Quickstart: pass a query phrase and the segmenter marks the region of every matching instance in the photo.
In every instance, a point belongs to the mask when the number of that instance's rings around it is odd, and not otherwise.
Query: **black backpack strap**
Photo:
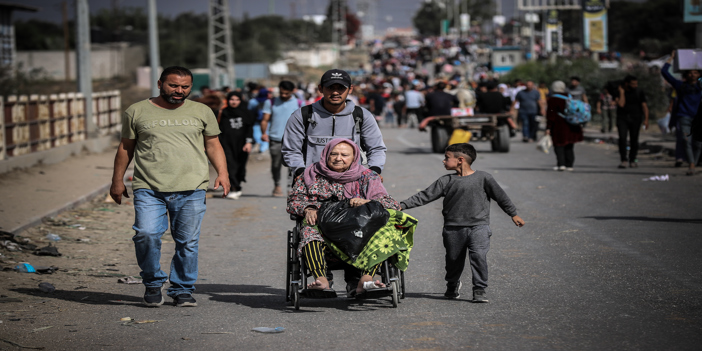
[[[362,130],[362,127],[364,118],[363,109],[359,106],[355,106],[353,113],[353,117],[355,126],[355,130],[356,134],[359,134],[360,138],[359,138],[361,145],[359,145],[362,149],[364,145]]]
[[[306,166],[306,161],[307,145],[308,141],[307,134],[308,129],[313,110],[312,105],[306,105],[301,108],[301,112],[303,124],[304,132],[302,147],[303,162]]]

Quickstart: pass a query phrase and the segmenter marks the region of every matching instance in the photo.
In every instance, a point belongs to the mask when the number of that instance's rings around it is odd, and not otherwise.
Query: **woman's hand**
[[[310,225],[316,225],[317,215],[318,210],[313,208],[309,207],[311,208],[307,208],[304,210],[306,222]]]
[[[518,216],[514,216],[513,218],[512,216],[513,223],[518,227],[523,227],[525,223],[523,219],[522,218]]]
[[[243,148],[243,152],[250,153],[252,149],[252,143],[246,143]]]
[[[363,205],[371,201],[372,200],[361,199],[363,198],[354,198],[350,200],[350,203],[351,207],[358,207]]]

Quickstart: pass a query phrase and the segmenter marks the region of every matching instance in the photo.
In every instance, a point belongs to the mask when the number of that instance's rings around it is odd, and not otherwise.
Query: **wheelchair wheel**
[[[392,302],[393,308],[397,308],[399,302],[398,289],[398,283],[397,281],[393,281],[391,284],[392,288]]]
[[[300,306],[300,299],[299,288],[297,283],[293,283],[292,286],[292,304],[294,305],[295,309],[295,310],[299,310]]]
[[[293,232],[288,230],[288,244],[287,253],[286,268],[287,272],[286,277],[286,302],[291,302],[291,288],[290,290],[292,271],[292,247],[291,240]]]
[[[405,298],[405,280],[404,271],[400,271],[400,280],[401,284],[400,285],[401,287],[400,298],[403,299]]]

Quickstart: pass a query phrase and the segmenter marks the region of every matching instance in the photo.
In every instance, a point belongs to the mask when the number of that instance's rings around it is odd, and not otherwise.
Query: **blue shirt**
[[[301,103],[296,98],[292,97],[285,101],[275,97],[273,105],[270,100],[266,100],[262,109],[262,113],[271,115],[267,132],[271,141],[282,141],[284,131],[288,120],[293,112],[301,107]]]
[[[406,107],[410,109],[414,109],[419,108],[424,105],[424,96],[422,93],[415,90],[410,90],[405,93],[405,99]]]
[[[524,90],[517,93],[515,100],[519,102],[520,106],[519,109],[519,113],[533,114],[537,114],[539,109],[538,101],[541,99],[541,95],[538,90],[534,89],[530,91]]]
[[[662,67],[661,72],[666,81],[675,89],[677,96],[677,101],[676,99],[677,107],[676,116],[680,116],[695,117],[702,98],[702,90],[698,84],[689,84],[674,78],[669,72],[670,64],[666,63]]]

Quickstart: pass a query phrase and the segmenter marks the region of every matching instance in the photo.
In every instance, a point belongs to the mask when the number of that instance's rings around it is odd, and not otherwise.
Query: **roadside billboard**
[[[607,10],[604,0],[583,0],[584,32],[584,47],[594,52],[608,52],[608,38]]]
[[[684,23],[695,23],[702,22],[702,0],[684,0]]]

